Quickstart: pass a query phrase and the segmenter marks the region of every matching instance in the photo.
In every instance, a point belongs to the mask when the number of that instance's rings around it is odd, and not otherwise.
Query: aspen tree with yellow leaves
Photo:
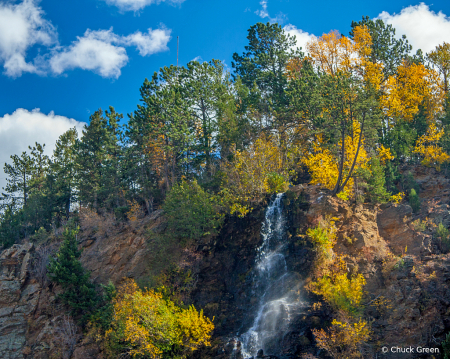
[[[177,306],[172,301],[163,298],[161,294],[151,290],[141,291],[133,280],[127,279],[118,289],[117,295],[113,301],[113,317],[110,329],[105,332],[104,339],[108,357],[113,358],[124,355],[133,358],[185,358],[188,354],[202,346],[210,346],[211,333],[214,328],[212,321],[192,306],[187,309],[183,309]]]

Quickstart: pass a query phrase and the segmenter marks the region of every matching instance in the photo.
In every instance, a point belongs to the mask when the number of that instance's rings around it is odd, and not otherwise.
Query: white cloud
[[[36,5],[36,1],[32,0],[24,0],[23,2],[15,5],[6,3],[0,4],[0,63],[3,63],[6,75],[13,77],[21,76],[23,72],[40,72],[39,68],[31,63],[27,63],[25,58],[27,50],[33,45],[40,44],[47,46],[54,45],[57,41],[57,34],[55,29],[51,23],[43,18],[43,12],[41,8]]]
[[[268,19],[270,23],[274,23],[278,22],[279,23],[283,23],[286,19],[286,15],[280,12],[276,17],[272,18],[269,13],[268,10],[268,1],[266,0],[261,0],[259,4],[261,5],[261,9],[254,12],[263,19],[267,18]]]
[[[436,13],[430,10],[427,4],[422,3],[419,5],[406,7],[398,14],[392,15],[385,11],[379,14],[377,18],[381,19],[386,23],[392,24],[396,31],[396,35],[399,39],[404,33],[413,47],[413,51],[420,49],[425,52],[429,52],[434,49],[437,45],[441,44],[445,41],[450,43],[450,18],[442,12]]]
[[[88,29],[85,33],[83,37],[78,37],[70,47],[63,48],[61,52],[57,52],[50,58],[50,66],[52,71],[56,74],[60,74],[70,69],[79,68],[93,71],[99,74],[103,77],[109,77],[118,78],[121,73],[121,68],[125,66],[128,61],[128,57],[125,48],[120,46],[116,46],[111,43],[118,42],[119,37],[112,32],[112,29],[106,30],[92,31]]]
[[[10,156],[14,154],[20,154],[24,151],[27,151],[29,145],[33,145],[37,142],[42,144],[46,143],[45,152],[48,155],[52,155],[57,138],[69,129],[75,127],[80,135],[85,122],[80,122],[63,116],[59,116],[51,112],[47,115],[41,112],[37,109],[30,111],[21,108],[10,114],[6,114],[0,118],[0,189],[6,185],[6,177],[3,171],[3,167],[6,162],[10,163]]]
[[[113,29],[93,31],[88,29],[85,33],[83,37],[78,37],[76,41],[69,47],[56,50],[50,60],[50,66],[52,71],[56,74],[61,74],[70,69],[79,68],[93,71],[104,77],[118,78],[121,73],[121,68],[127,64],[128,60],[128,56],[123,46],[136,46],[141,56],[147,56],[158,52],[167,51],[168,49],[167,45],[170,39],[171,29],[162,28],[153,30],[148,28],[148,33],[143,33],[139,31],[127,36],[120,36],[112,32]]]
[[[171,30],[164,27],[153,30],[148,28],[148,33],[144,33],[144,34],[139,31],[136,32],[123,38],[123,43],[129,46],[136,46],[141,56],[147,56],[155,53],[169,50],[167,45],[171,38]]]
[[[186,0],[105,0],[109,5],[113,5],[117,7],[123,11],[137,11],[142,9],[147,6],[154,4],[158,4],[162,2],[166,2],[172,5],[177,5],[182,3]]]
[[[295,25],[289,24],[285,26],[284,26],[283,30],[288,34],[291,35],[295,35],[297,43],[296,47],[301,47],[303,52],[306,53],[306,45],[309,40],[315,36],[309,33],[297,28]]]
[[[50,73],[59,75],[69,70],[77,68],[92,71],[104,77],[119,78],[122,68],[128,63],[128,57],[125,47],[136,47],[142,57],[169,50],[167,45],[171,38],[171,30],[166,28],[161,24],[160,28],[154,30],[150,29],[145,33],[138,31],[127,36],[120,36],[113,33],[112,29],[93,31],[89,29],[69,46],[58,46],[56,30],[51,23],[43,18],[43,11],[37,4],[39,0],[24,0],[20,3],[15,5],[8,3],[4,4],[0,3],[0,66],[3,65],[6,76],[15,77],[21,76],[24,72],[35,73],[42,75]],[[47,51],[37,56],[31,61],[26,61],[27,50],[36,45],[42,45]],[[111,0],[125,4],[144,3],[149,4],[153,2],[159,3],[163,0],[150,1],[146,0]],[[180,3],[185,0],[167,0],[172,3]]]

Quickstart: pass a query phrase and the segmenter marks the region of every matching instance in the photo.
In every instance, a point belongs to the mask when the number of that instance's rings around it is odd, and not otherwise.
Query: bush
[[[340,267],[321,277],[316,281],[309,284],[310,289],[314,294],[322,295],[327,302],[336,310],[341,310],[351,315],[359,314],[362,299],[364,294],[363,289],[366,283],[364,276],[361,273],[350,277],[347,272],[345,263],[341,258],[336,264]]]
[[[119,288],[117,296],[113,301],[114,310],[111,326],[104,336],[108,357],[115,358],[125,356],[143,358],[185,358],[187,354],[203,345],[210,346],[211,331],[215,328],[210,319],[204,316],[202,311],[198,312],[192,305],[187,309],[183,309],[175,305],[172,301],[163,298],[162,294],[150,290],[146,291],[141,291],[133,280],[128,279]]]
[[[415,189],[411,189],[411,191],[409,197],[409,203],[414,213],[417,213],[420,209],[421,206],[419,197],[416,192]]]
[[[267,193],[271,194],[275,193],[279,193],[287,191],[288,187],[288,183],[286,180],[285,176],[282,175],[275,172],[270,172],[267,176],[264,183]]]
[[[332,321],[332,326],[327,332],[322,329],[321,330],[313,329],[312,331],[319,348],[327,350],[331,355],[332,357],[337,359],[358,358],[362,357],[359,348],[363,343],[369,340],[371,331],[367,322],[360,319],[358,322],[348,323],[350,322],[342,322],[335,320]]]
[[[336,227],[334,226],[334,222],[328,219],[320,222],[317,226],[313,228],[309,228],[306,233],[314,245],[314,249],[318,252],[320,257],[319,260],[330,259],[332,256],[332,249],[335,243],[336,239]]]
[[[224,219],[224,215],[220,213],[219,202],[217,197],[206,192],[200,187],[196,181],[188,182],[183,182],[173,187],[167,196],[165,201],[163,207],[168,219],[168,223],[169,231],[179,238],[186,239],[197,239],[204,235],[209,234],[210,231],[217,230],[222,224]]]

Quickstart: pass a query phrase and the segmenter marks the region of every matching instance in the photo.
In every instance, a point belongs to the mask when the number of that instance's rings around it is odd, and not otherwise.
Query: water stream
[[[252,295],[258,298],[258,303],[255,307],[255,313],[251,313],[254,317],[252,326],[244,333],[238,335],[238,339],[241,343],[241,352],[244,358],[248,358],[257,354],[258,350],[263,349],[265,354],[280,355],[283,334],[288,330],[289,324],[293,318],[301,312],[304,306],[300,299],[300,280],[297,274],[288,271],[286,261],[287,239],[287,223],[283,205],[283,198],[284,194],[280,193],[273,200],[266,209],[265,216],[261,231],[263,242],[258,249],[257,257],[255,262]]]

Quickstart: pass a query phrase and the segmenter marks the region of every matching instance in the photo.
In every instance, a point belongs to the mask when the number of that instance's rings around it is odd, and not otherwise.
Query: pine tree
[[[383,167],[377,157],[373,157],[370,162],[370,166],[371,174],[367,180],[367,191],[366,195],[369,200],[373,203],[384,203],[389,200],[390,194],[386,189],[386,183],[384,171]]]
[[[48,274],[50,279],[54,282],[61,285],[64,291],[59,297],[71,308],[73,316],[80,318],[82,323],[86,323],[87,320],[97,307],[99,299],[95,291],[94,285],[89,281],[90,275],[82,266],[79,260],[81,253],[77,245],[77,239],[78,228],[74,229],[66,228],[63,234],[63,242],[55,258],[52,258],[48,267]]]
[[[416,213],[420,210],[421,205],[419,197],[416,192],[415,189],[412,188],[409,195],[409,203],[412,208],[413,212]]]

